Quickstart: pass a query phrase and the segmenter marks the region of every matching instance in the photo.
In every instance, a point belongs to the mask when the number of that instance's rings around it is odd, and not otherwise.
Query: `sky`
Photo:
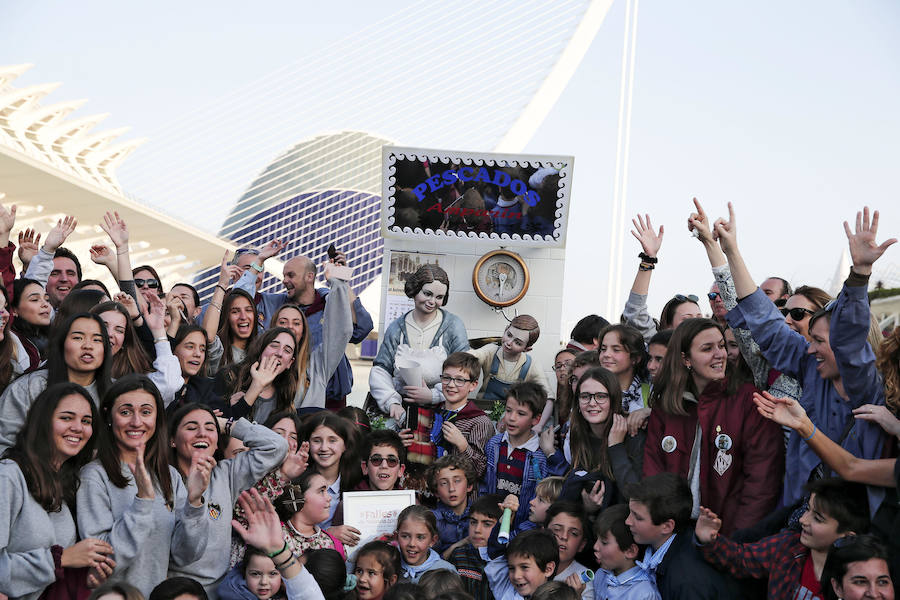
[[[712,282],[704,252],[684,227],[694,195],[713,217],[725,215],[728,200],[737,208],[740,246],[755,279],[781,275],[794,284],[829,285],[846,244],[841,223],[865,204],[882,210],[882,237],[900,236],[900,3],[890,0],[761,1],[748,4],[702,0],[684,2],[645,0],[639,4],[626,216],[645,212],[667,229],[650,290],[649,307],[655,314],[674,293],[704,294]],[[7,0],[0,4],[0,64],[35,63],[15,85],[60,81],[64,84],[49,100],[89,98],[85,111],[111,113],[102,127],[132,126],[129,136],[154,138],[187,114],[214,106],[219,98],[359,30],[391,13],[412,6],[412,1],[312,3],[302,2],[187,2],[126,3],[96,0],[82,2]],[[592,311],[610,318],[606,295],[625,3],[616,0],[578,70],[524,152],[575,156],[575,165],[565,270],[563,330]],[[637,266],[638,243],[625,234],[621,306]],[[879,265],[884,278],[900,283],[900,252],[892,247]],[[126,161],[131,164],[141,161],[140,149]]]

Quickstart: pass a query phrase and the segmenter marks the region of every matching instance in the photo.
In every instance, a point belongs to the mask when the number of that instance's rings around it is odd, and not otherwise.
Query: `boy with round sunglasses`
[[[366,439],[366,447],[365,458],[361,463],[361,469],[365,479],[358,485],[357,490],[386,491],[396,489],[402,489],[402,482],[406,466],[406,449],[399,435],[391,430],[374,430]]]

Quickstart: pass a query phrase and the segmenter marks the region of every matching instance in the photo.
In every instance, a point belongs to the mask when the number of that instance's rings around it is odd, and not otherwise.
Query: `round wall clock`
[[[481,300],[493,307],[506,307],[521,301],[528,289],[530,281],[529,271],[523,259],[519,255],[507,250],[494,250],[481,257],[476,264],[473,271],[473,283],[474,291]]]

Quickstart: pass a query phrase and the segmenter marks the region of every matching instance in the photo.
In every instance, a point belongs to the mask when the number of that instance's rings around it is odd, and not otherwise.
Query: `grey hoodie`
[[[233,507],[240,493],[249,488],[266,474],[281,464],[287,452],[287,442],[277,433],[261,425],[253,424],[244,419],[240,419],[232,426],[232,436],[243,441],[249,449],[233,458],[219,462],[213,470],[208,488],[205,494],[207,508],[205,518],[208,523],[209,531],[206,549],[198,560],[184,565],[170,564],[168,577],[185,576],[196,580],[204,586],[210,599],[216,599],[216,591],[229,568],[232,526],[231,525]]]
[[[106,541],[112,545],[117,566],[109,581],[124,581],[137,587],[146,598],[155,586],[166,578],[170,560],[177,565],[189,564],[199,559],[205,551],[210,530],[206,503],[194,508],[188,502],[187,490],[177,469],[169,467],[174,495],[174,510],[168,510],[159,488],[153,500],[137,498],[137,487],[127,464],[121,462],[120,467],[130,481],[125,488],[119,488],[112,484],[98,459],[83,467],[80,475],[81,483],[76,496],[78,531],[82,538],[92,537]]]
[[[34,499],[28,490],[25,479],[18,465],[13,460],[0,460],[0,592],[9,596],[10,600],[19,599],[33,600],[39,597],[46,587],[54,583],[56,577],[54,560],[51,554],[51,546],[57,545],[67,548],[76,542],[75,521],[67,505],[63,504],[61,511],[49,513]]]

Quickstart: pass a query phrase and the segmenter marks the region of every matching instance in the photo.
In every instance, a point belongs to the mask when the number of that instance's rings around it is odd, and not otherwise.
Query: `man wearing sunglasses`
[[[311,352],[322,343],[323,315],[329,288],[316,288],[317,265],[309,258],[301,255],[292,257],[284,263],[283,274],[284,293],[257,292],[257,276],[263,273],[265,260],[282,252],[286,244],[278,240],[272,240],[255,251],[255,257],[249,267],[234,285],[234,289],[242,289],[255,297],[261,323],[264,328],[271,327],[270,319],[284,303],[293,303],[299,305],[308,319]],[[353,383],[352,367],[345,355],[328,382],[325,407],[330,410],[338,410],[346,405],[346,396],[350,394]],[[349,342],[359,345],[375,327],[371,316],[356,295],[351,293],[351,305],[353,320],[353,332]],[[343,253],[337,252],[334,258],[335,264],[346,266],[348,261]]]
[[[714,283],[711,287],[708,296],[710,306],[714,319],[723,326],[727,326],[726,317],[728,311],[719,289],[718,284]]]

